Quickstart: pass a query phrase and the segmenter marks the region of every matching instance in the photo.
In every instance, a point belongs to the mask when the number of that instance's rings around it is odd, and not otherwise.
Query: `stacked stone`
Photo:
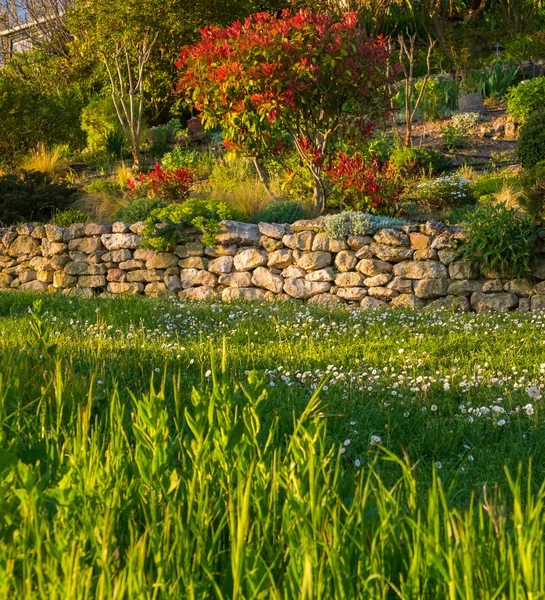
[[[426,306],[478,311],[545,310],[545,257],[539,253],[534,263],[534,276],[539,282],[532,286],[526,281],[506,280],[493,273],[482,274],[457,257],[456,246],[464,242],[462,229],[431,222],[425,224],[383,229],[341,239],[332,239],[320,229],[321,221],[300,221],[292,226],[263,223],[257,225],[225,221],[213,247],[204,246],[196,232],[191,232],[189,241],[176,247],[172,252],[158,252],[140,247],[142,224],[129,225],[124,223],[73,225],[69,227],[23,225],[19,227],[0,230],[0,287],[36,291],[62,290],[63,294],[144,294],[150,296],[176,295],[185,300],[276,300],[293,299],[326,305],[350,304],[369,309],[392,307],[419,309]]]

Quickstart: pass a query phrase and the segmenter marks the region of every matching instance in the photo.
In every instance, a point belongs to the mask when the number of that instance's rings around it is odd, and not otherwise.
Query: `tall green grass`
[[[359,598],[538,599],[545,593],[544,486],[532,487],[531,465],[507,476],[507,487],[477,490],[469,503],[461,508],[433,469],[428,490],[418,483],[411,458],[382,449],[368,465],[356,472],[343,461],[342,446],[331,441],[323,396],[327,378],[322,381],[301,412],[293,412],[291,428],[280,427],[280,420],[259,375],[252,371],[238,382],[232,377],[226,347],[209,350],[210,377],[189,391],[184,383],[184,370],[149,374],[147,390],[131,391],[114,385],[102,392],[99,368],[82,377],[75,361],[63,353],[39,303],[30,317],[27,344],[0,356],[0,598],[95,598],[274,598]],[[380,476],[384,462],[397,470],[397,480],[388,483]]]

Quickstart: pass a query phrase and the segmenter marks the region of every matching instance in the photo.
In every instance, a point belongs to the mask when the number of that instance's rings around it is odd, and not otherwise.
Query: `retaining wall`
[[[466,311],[545,310],[545,245],[542,240],[536,250],[532,282],[503,279],[493,273],[482,273],[457,258],[456,247],[464,241],[462,229],[433,222],[368,232],[364,235],[333,240],[320,230],[320,219],[287,225],[223,222],[217,245],[205,248],[197,232],[190,232],[188,241],[169,252],[160,253],[140,247],[142,224],[79,224],[64,228],[51,225],[25,225],[0,230],[0,288],[50,292],[58,290],[65,294],[144,294],[150,296],[177,295],[184,300],[278,300],[294,298],[316,304],[334,305],[347,303],[369,309],[383,308],[388,306],[418,309],[428,305]]]

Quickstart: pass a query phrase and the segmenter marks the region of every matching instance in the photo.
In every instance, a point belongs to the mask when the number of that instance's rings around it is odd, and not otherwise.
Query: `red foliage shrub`
[[[359,153],[351,157],[341,151],[331,165],[326,169],[328,175],[337,189],[344,197],[344,202],[353,209],[373,213],[392,215],[398,214],[400,197],[404,189],[404,185],[394,166],[387,162],[381,163],[376,157],[366,162]]]
[[[226,28],[208,27],[202,31],[200,40],[194,45],[183,48],[177,66],[180,72],[178,89],[200,113],[204,127],[221,127],[228,143],[246,156],[259,158],[280,152],[283,143],[289,138],[312,177],[316,207],[323,212],[325,208],[328,190],[323,174],[323,167],[331,152],[332,141],[339,136],[367,136],[373,122],[384,117],[388,109],[387,95],[389,47],[384,38],[369,39],[354,12],[346,14],[338,21],[333,21],[329,16],[302,11],[295,14],[285,10],[280,18],[262,12]]]
[[[189,169],[181,168],[174,171],[165,171],[159,163],[156,163],[148,174],[138,174],[135,179],[129,179],[127,183],[130,195],[141,197],[150,197],[170,203],[173,202],[182,202],[187,199],[195,180],[195,172]]]

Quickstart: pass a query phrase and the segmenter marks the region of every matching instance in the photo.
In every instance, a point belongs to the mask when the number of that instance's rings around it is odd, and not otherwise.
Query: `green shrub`
[[[65,210],[74,202],[78,194],[78,189],[64,183],[52,183],[50,176],[46,174],[34,171],[20,174],[10,174],[0,177],[0,224],[5,226],[25,222],[49,222],[56,212]]]
[[[445,160],[438,151],[419,147],[397,147],[391,154],[389,160],[394,166],[397,172],[404,176],[418,175],[423,173],[438,172],[445,166]]]
[[[494,205],[480,205],[466,216],[463,223],[466,233],[467,241],[462,245],[460,255],[476,268],[497,273],[502,277],[522,279],[530,276],[533,247],[536,239],[537,229],[530,217],[513,208],[509,208],[502,204]]]
[[[452,124],[441,128],[443,148],[451,153],[466,147],[467,143],[466,134],[458,127]]]
[[[166,170],[173,171],[182,168],[195,168],[197,162],[198,154],[197,150],[191,150],[184,148],[181,146],[175,146],[171,151],[163,155],[161,162],[162,167]]]
[[[90,222],[90,215],[82,210],[73,209],[69,209],[64,211],[56,213],[52,220],[52,223],[61,227],[68,227],[73,224],[78,223],[86,223]]]
[[[499,192],[505,184],[510,184],[515,182],[517,176],[511,172],[507,172],[487,172],[480,175],[470,182],[470,186],[472,194],[477,201],[482,197],[495,194]]]
[[[81,118],[81,126],[87,136],[87,146],[90,151],[101,151],[106,149],[108,136],[115,132],[120,133],[120,127],[119,120],[116,113],[112,98],[108,96],[93,99],[82,111]]]
[[[156,199],[148,198],[141,198],[133,200],[126,206],[120,209],[116,215],[116,220],[128,223],[134,223],[146,220],[154,210],[166,207],[166,203]]]
[[[479,77],[477,90],[486,98],[504,98],[515,83],[519,77],[520,71],[518,67],[509,63],[496,62],[492,68],[481,72]]]
[[[534,166],[545,159],[545,109],[532,114],[521,128],[516,150],[518,158],[524,168],[530,168]]]
[[[187,239],[186,232],[188,228],[195,227],[203,233],[202,240],[204,244],[213,245],[216,241],[216,235],[219,231],[221,220],[226,219],[246,221],[246,216],[227,204],[213,200],[206,200],[190,199],[182,203],[169,204],[165,207],[154,210],[146,220],[143,232],[143,246],[159,250],[163,250]]]
[[[104,194],[116,196],[121,196],[123,192],[123,188],[121,186],[118,182],[110,181],[102,178],[98,178],[93,181],[85,186],[85,191],[91,194],[97,193],[100,194]]]
[[[181,130],[181,123],[179,119],[172,119],[166,124],[165,124],[149,128],[146,133],[147,140],[151,147],[153,153],[163,153],[168,150],[169,146],[175,142],[176,137]]]
[[[533,219],[536,224],[543,225],[545,220],[545,161],[542,161],[524,173],[521,181],[522,193],[518,200],[519,204],[528,215]]]
[[[308,218],[310,214],[309,208],[300,202],[284,200],[272,201],[255,216],[255,222],[282,223],[288,223],[290,224],[298,220]]]
[[[536,78],[522,82],[516,87],[511,90],[508,99],[508,112],[518,123],[522,124],[526,122],[533,113],[543,108],[543,100],[545,96],[545,77],[536,77]]]
[[[85,142],[85,135],[80,126],[80,115],[84,102],[82,93],[76,87],[68,87],[59,92],[46,93],[36,88],[32,82],[25,81],[9,73],[7,69],[0,68],[0,166],[15,167],[19,160],[35,149],[41,144],[50,148],[61,145],[67,145],[72,149],[82,148]]]

